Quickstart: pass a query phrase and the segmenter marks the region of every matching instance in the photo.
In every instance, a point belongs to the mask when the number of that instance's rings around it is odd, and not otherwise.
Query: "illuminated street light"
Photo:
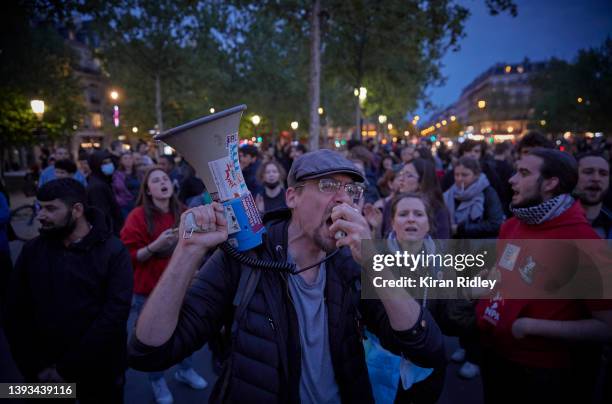
[[[479,100],[477,104],[478,108],[483,109],[486,107],[486,101],[484,100]]]
[[[390,122],[387,127],[388,127],[388,130],[392,130],[393,128],[393,126]]]
[[[456,120],[456,116],[452,115],[450,118],[450,120],[454,122]]]
[[[256,115],[254,115],[251,119],[252,122],[254,126],[258,126],[261,121],[261,120],[260,116]]]
[[[359,89],[355,88],[354,90],[354,94],[357,98],[359,95]]]
[[[209,110],[209,111],[211,114],[215,113],[215,108],[213,107],[212,106]]]
[[[441,124],[439,123],[437,123],[435,124],[436,128],[440,128],[441,126]]]
[[[546,125],[546,121],[545,120],[541,120],[540,123],[541,126],[545,126]]]
[[[132,131],[133,133],[137,133],[138,131],[138,127],[134,126],[133,128],[132,126]]]
[[[508,73],[510,73],[512,71],[512,67],[509,65],[508,64],[505,68],[505,72]]]
[[[448,122],[446,120],[442,120],[442,124],[443,126],[447,125]]]
[[[578,97],[577,100],[578,103],[582,103],[583,102],[583,98],[582,97]]]
[[[511,133],[513,132],[514,128],[511,126],[510,125],[507,129],[508,132]]]
[[[318,109],[318,113],[319,115],[323,115],[324,114],[324,110],[323,107],[319,107]]]
[[[296,121],[294,121],[290,123],[291,127],[294,131],[298,129],[299,125],[300,124]]]
[[[359,99],[362,103],[363,102],[366,100],[367,96],[367,88],[363,87],[360,87],[359,90],[359,95],[358,93]]]
[[[111,99],[116,101],[117,99],[118,101],[119,95],[118,91],[114,90],[113,89],[110,93],[110,95]]]
[[[421,118],[417,115],[415,116],[414,116],[413,120],[416,121],[417,121]]]
[[[38,119],[42,119],[43,115],[45,111],[45,104],[43,100],[31,100],[31,108],[33,112],[37,117]]]
[[[379,115],[378,118],[378,120],[380,124],[384,124],[387,120],[387,116],[385,115]]]

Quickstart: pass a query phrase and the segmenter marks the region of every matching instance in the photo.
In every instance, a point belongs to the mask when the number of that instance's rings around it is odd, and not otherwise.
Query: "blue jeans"
[[[146,301],[147,296],[135,294],[133,296],[130,314],[128,322],[128,334],[130,334],[134,327],[137,319]],[[189,369],[193,367],[193,360],[191,355],[178,364],[181,370],[185,370]],[[156,381],[162,379],[164,376],[164,371],[158,372],[148,372],[148,376],[150,381]]]

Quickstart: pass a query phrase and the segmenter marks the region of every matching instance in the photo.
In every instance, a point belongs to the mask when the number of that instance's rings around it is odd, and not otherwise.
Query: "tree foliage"
[[[15,145],[28,145],[36,142],[62,140],[66,139],[74,132],[73,125],[79,125],[84,112],[82,94],[78,81],[74,74],[74,67],[77,62],[75,56],[52,24],[55,15],[42,13],[36,3],[10,1],[2,3],[0,46],[0,89],[2,96],[0,103],[0,141],[3,148]],[[31,99],[42,99],[45,103],[45,111],[42,121],[38,120],[31,109],[30,103]]]
[[[612,39],[608,38],[600,47],[591,49],[581,50],[575,60],[571,62],[555,59],[550,60],[547,69],[532,79],[533,93],[533,100],[535,107],[535,112],[534,116],[537,121],[545,120],[547,129],[554,133],[562,133],[568,131],[612,132],[612,124],[609,119],[612,100]]]
[[[98,51],[104,61],[111,83],[124,91],[125,97],[121,103],[128,124],[149,128],[157,124],[160,130],[182,122],[208,110],[211,105],[211,94],[219,90],[226,81],[221,73],[224,61],[220,56],[219,45],[213,35],[213,29],[224,20],[218,13],[219,5],[217,1],[204,2],[164,0],[157,1],[133,0],[109,0],[111,1],[88,2],[82,12],[94,18],[97,31],[102,37],[102,46]]]

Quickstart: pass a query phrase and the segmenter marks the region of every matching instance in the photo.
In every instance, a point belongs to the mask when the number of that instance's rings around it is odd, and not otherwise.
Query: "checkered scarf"
[[[513,214],[520,220],[525,223],[530,225],[539,224],[552,219],[560,215],[573,205],[574,201],[570,194],[562,194],[538,205],[524,208],[510,208]]]

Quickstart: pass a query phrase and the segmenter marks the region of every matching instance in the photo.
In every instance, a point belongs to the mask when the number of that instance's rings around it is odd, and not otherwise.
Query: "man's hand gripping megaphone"
[[[223,206],[216,202],[211,203],[213,204],[203,205],[190,209],[183,213],[180,220],[179,231],[180,236],[179,243],[179,247],[210,249],[221,243],[225,242],[228,237],[228,229]]]

